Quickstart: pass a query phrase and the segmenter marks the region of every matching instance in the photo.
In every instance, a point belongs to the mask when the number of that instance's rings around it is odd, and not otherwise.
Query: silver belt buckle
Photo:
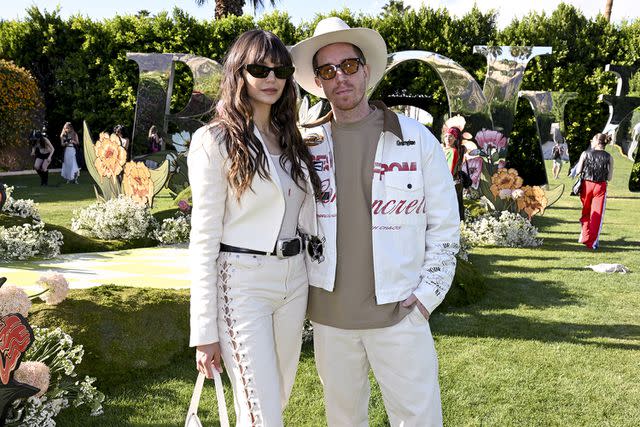
[[[278,240],[276,246],[276,255],[278,259],[284,259],[289,257],[283,254],[283,247],[285,243],[288,243],[293,241],[298,240],[300,245],[299,247],[302,248],[302,238],[299,236],[293,237],[295,238],[284,240]]]

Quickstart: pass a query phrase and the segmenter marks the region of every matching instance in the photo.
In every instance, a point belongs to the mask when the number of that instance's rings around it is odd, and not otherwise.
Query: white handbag
[[[199,373],[194,389],[191,401],[185,422],[185,427],[203,427],[197,413],[203,386],[206,378],[204,374]],[[229,422],[226,404],[224,396],[224,391],[220,374],[214,369],[214,378],[218,408],[219,419],[221,427],[229,427]]]

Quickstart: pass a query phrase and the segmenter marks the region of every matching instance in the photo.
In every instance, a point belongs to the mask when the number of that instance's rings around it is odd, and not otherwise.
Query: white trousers
[[[272,256],[255,255],[221,252],[218,259],[218,327],[223,361],[233,389],[237,426],[283,427],[282,412],[289,398],[294,381],[300,354],[303,323],[306,309],[308,290],[307,274],[302,254],[282,260]]]
[[[438,380],[438,363],[433,340],[428,322],[416,308],[397,324],[386,328],[359,330],[347,330],[314,323],[314,344],[316,365],[323,387],[328,427],[368,427],[368,407],[370,392],[368,373],[371,368],[380,387],[391,427],[421,427],[442,426],[442,413]]]

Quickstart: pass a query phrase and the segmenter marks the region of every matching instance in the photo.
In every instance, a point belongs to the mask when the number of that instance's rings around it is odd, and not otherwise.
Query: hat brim
[[[370,76],[367,89],[375,87],[384,75],[387,64],[387,51],[386,44],[378,32],[367,28],[351,28],[326,33],[301,41],[292,47],[290,52],[296,69],[294,76],[295,80],[305,91],[322,98],[326,98],[323,89],[316,84],[312,61],[316,52],[323,47],[335,43],[349,43],[355,45],[361,49],[370,68]]]

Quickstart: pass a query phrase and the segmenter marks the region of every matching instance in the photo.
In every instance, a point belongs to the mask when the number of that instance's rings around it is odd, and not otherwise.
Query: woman
[[[576,167],[577,174],[582,174],[582,184],[580,194],[580,198],[583,206],[580,220],[582,227],[579,242],[584,244],[588,249],[596,249],[599,245],[599,236],[602,226],[606,202],[607,182],[613,177],[613,157],[605,151],[605,147],[612,140],[609,135],[598,133],[593,138],[591,142],[591,149],[583,152]]]
[[[129,150],[130,142],[128,138],[126,136],[126,130],[124,126],[120,124],[119,124],[114,127],[113,132],[113,133],[119,137],[120,143],[127,153],[127,159],[131,158],[130,157],[130,153]]]
[[[34,144],[30,155],[35,156],[34,168],[40,177],[41,186],[48,186],[48,167],[51,161],[54,152],[54,148],[48,138],[39,131],[35,131],[30,139],[34,140]]]
[[[462,138],[462,131],[456,127],[448,127],[445,132],[444,139],[444,150],[447,163],[454,179],[455,186],[458,202],[460,221],[464,220],[463,186],[460,175],[462,162],[464,155],[464,147],[461,142]]]
[[[554,178],[558,180],[563,164],[563,158],[567,155],[567,150],[566,143],[564,143],[564,139],[561,134],[557,133],[554,133],[554,144],[552,148],[552,153],[553,167],[552,169]]]
[[[149,130],[148,139],[148,153],[151,154],[158,152],[162,150],[163,140],[158,134],[156,126],[152,125]]]
[[[224,63],[221,97],[214,120],[194,134],[188,157],[188,167],[193,199],[192,224],[190,247],[192,266],[190,346],[196,346],[196,364],[199,371],[211,378],[212,368],[221,371],[221,357],[224,362],[233,387],[238,426],[268,425],[283,426],[282,411],[289,397],[298,363],[308,289],[307,275],[303,257],[304,240],[298,233],[316,235],[315,195],[319,194],[320,182],[314,171],[311,157],[297,129],[295,113],[296,97],[291,58],[284,44],[272,33],[253,29],[241,35],[230,48]]]
[[[78,136],[70,122],[67,122],[63,127],[60,137],[62,147],[64,147],[64,156],[61,174],[68,184],[72,181],[77,184],[80,171],[76,159],[76,153],[79,142]]]

